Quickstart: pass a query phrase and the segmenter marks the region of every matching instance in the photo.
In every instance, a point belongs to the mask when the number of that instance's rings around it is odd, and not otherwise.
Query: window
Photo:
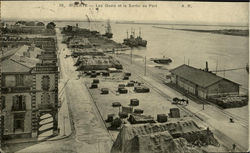
[[[1,96],[1,108],[2,110],[5,109],[5,96]]]
[[[2,87],[5,87],[5,76],[3,74],[1,79],[3,80],[1,80],[2,82],[1,81]]]
[[[50,102],[50,97],[49,93],[45,92],[42,94],[42,104],[49,104]]]
[[[22,111],[26,109],[25,100],[25,96],[23,95],[15,95],[17,96],[13,96],[13,101],[12,110],[15,111]]]
[[[48,91],[50,86],[50,80],[49,76],[43,76],[42,79],[42,89]]]
[[[23,86],[24,84],[24,75],[16,75],[16,86]]]
[[[14,79],[16,79],[14,75],[6,75],[5,78],[5,86],[8,87],[14,87],[16,84],[16,80]]]
[[[16,113],[18,114],[14,114],[14,132],[24,132],[24,124],[25,114],[21,113]]]

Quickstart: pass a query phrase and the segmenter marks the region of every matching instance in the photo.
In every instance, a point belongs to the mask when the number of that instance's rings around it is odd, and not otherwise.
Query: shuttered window
[[[50,80],[49,76],[43,76],[42,79],[42,89],[46,91],[48,91],[50,87]]]
[[[25,102],[26,96],[22,95],[15,95],[17,96],[13,96],[13,101],[12,110],[15,111],[21,111],[26,109],[26,105]]]
[[[24,75],[16,75],[16,86],[24,86]]]
[[[42,104],[49,104],[50,102],[50,97],[49,93],[45,92],[42,94]]]
[[[5,109],[5,96],[1,96],[1,109]]]
[[[18,114],[14,114],[14,132],[24,132],[24,126],[25,114],[23,113],[16,113]]]

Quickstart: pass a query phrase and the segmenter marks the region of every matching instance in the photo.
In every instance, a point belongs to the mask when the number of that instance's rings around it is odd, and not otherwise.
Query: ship
[[[124,44],[130,47],[140,47],[138,46],[146,47],[147,45],[147,41],[142,39],[141,35],[141,31],[140,29],[139,36],[135,37],[135,32],[131,30],[131,34],[129,38],[128,37],[128,30],[127,33],[127,38],[123,40],[123,44]]]
[[[164,56],[162,57],[164,58],[150,58],[150,61],[152,61],[158,64],[170,64],[172,61],[173,60]]]
[[[109,38],[109,39],[113,37],[113,32],[112,34],[111,29],[110,20],[107,21],[106,33],[102,36]]]

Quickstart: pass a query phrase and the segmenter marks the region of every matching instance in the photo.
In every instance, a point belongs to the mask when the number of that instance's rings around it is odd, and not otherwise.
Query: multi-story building
[[[44,62],[44,51],[35,47],[34,44],[30,46],[23,46],[12,50],[7,52],[1,56],[2,76],[1,86],[2,92],[1,98],[2,102],[2,110],[4,117],[4,130],[3,135],[5,139],[18,138],[25,138],[36,137],[42,132],[39,129],[39,125],[40,117],[44,114],[50,114],[53,119],[53,125],[52,129],[56,135],[58,124],[57,126],[58,114],[58,68],[56,62]]]
[[[1,99],[1,92],[2,94],[1,89],[0,87],[0,150],[2,147],[3,143],[3,139],[4,125],[4,116],[2,114],[2,99],[1,101],[2,97]],[[0,60],[0,83],[1,81],[1,58]]]

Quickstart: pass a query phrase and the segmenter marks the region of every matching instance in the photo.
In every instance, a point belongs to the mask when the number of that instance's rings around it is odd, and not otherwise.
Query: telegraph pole
[[[132,46],[131,49],[131,53],[130,51],[131,61],[131,65],[132,63]]]
[[[65,129],[65,120],[66,116],[63,116],[64,122],[63,121],[64,125],[64,132],[63,136],[67,135],[66,134]]]
[[[146,67],[147,69],[146,62],[146,55],[145,58],[145,77],[146,75]]]

